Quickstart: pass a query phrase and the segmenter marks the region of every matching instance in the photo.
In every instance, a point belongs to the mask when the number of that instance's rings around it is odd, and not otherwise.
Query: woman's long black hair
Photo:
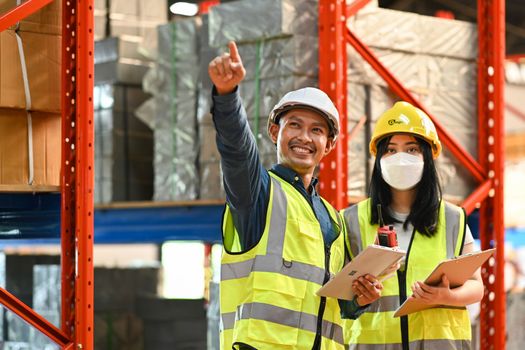
[[[442,197],[441,187],[432,154],[431,144],[416,136],[416,139],[421,149],[423,155],[424,165],[422,177],[420,181],[416,186],[416,196],[409,215],[403,225],[406,230],[408,223],[411,223],[417,231],[427,236],[431,236],[436,232],[438,220],[440,204]],[[392,135],[379,140],[377,146],[377,153],[371,179],[370,189],[371,209],[371,224],[375,224],[379,223],[377,209],[377,205],[381,204],[382,213],[383,219],[385,224],[392,224],[399,221],[394,218],[390,209],[390,205],[392,201],[392,194],[390,186],[384,180],[381,173],[381,168],[380,159],[387,150]]]

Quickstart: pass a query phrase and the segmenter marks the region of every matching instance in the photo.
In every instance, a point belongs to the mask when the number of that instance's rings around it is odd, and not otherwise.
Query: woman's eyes
[[[420,153],[420,149],[416,147],[411,147],[413,148],[410,148],[405,152],[410,153]]]
[[[420,153],[421,152],[419,148],[417,147],[412,147],[402,151],[410,154],[416,153]],[[386,150],[386,153],[390,154],[394,154],[398,152],[396,149],[392,148]]]

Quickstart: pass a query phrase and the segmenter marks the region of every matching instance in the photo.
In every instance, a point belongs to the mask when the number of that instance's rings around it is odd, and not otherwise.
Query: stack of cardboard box
[[[134,116],[134,110],[149,97],[142,89],[141,84],[142,78],[148,68],[148,63],[142,60],[138,50],[138,42],[129,38],[106,38],[95,43],[95,77],[94,100],[95,142],[95,203],[104,203],[118,201],[141,200],[151,200],[153,188],[153,172],[152,168],[153,150],[153,135],[150,128]]]
[[[61,1],[55,0],[36,13],[23,20],[17,25],[0,33],[0,191],[26,191],[57,190],[60,182],[61,136],[61,126],[60,119],[61,99],[60,95],[61,77],[60,71],[61,59]],[[0,14],[17,6],[17,0],[0,0]]]
[[[153,132],[150,127],[134,116],[135,109],[148,98],[141,85],[145,74],[152,64],[151,58],[156,57],[157,45],[157,26],[167,21],[167,2],[163,0],[148,1],[134,0],[101,0],[95,2],[95,116],[95,203],[104,203],[118,201],[143,200],[151,200],[153,195]]]
[[[148,1],[140,0],[95,0],[95,9],[94,13],[95,29],[95,41],[109,37],[133,36],[140,39],[140,45],[141,49],[148,52],[152,52],[156,51],[157,45],[157,35],[156,28],[167,21],[168,11],[167,6],[168,2],[164,0],[152,0]]]

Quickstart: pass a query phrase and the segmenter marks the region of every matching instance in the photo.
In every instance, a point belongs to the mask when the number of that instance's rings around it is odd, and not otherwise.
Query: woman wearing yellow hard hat
[[[406,102],[397,102],[393,107],[382,114],[376,124],[369,147],[372,154],[376,157],[371,180],[369,198],[343,211],[347,227],[351,255],[355,256],[370,244],[377,243],[377,234],[380,224],[396,230],[399,248],[408,252],[395,276],[383,281],[382,297],[369,305],[362,305],[359,298],[365,292],[366,281],[356,283],[353,287],[358,303],[367,310],[345,330],[350,349],[453,349],[469,349],[471,342],[471,330],[469,318],[465,306],[480,301],[483,295],[483,286],[479,269],[464,285],[457,288],[450,288],[449,282],[444,276],[438,286],[428,286],[423,281],[440,261],[474,251],[472,235],[466,224],[466,216],[462,209],[443,200],[434,160],[441,154],[441,144],[434,125],[429,117],[421,110]],[[412,313],[407,316],[393,318],[394,312],[407,297],[416,298],[425,303],[443,306]]]

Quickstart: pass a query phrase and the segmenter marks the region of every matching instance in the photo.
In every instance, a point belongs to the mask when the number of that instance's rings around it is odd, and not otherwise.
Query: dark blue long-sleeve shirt
[[[261,163],[255,139],[249,127],[245,110],[237,89],[233,93],[225,95],[217,95],[214,88],[212,111],[214,124],[217,132],[216,143],[220,154],[226,197],[233,221],[239,235],[242,251],[249,250],[258,243],[264,231],[270,191],[270,175]],[[294,186],[309,202],[320,224],[326,246],[328,249],[336,238],[339,231],[337,224],[331,218],[327,209],[315,189],[317,179],[313,179],[307,190],[300,177],[293,170],[277,163],[270,170]],[[361,314],[362,309],[354,302],[348,303],[340,302],[345,318],[355,318]]]

